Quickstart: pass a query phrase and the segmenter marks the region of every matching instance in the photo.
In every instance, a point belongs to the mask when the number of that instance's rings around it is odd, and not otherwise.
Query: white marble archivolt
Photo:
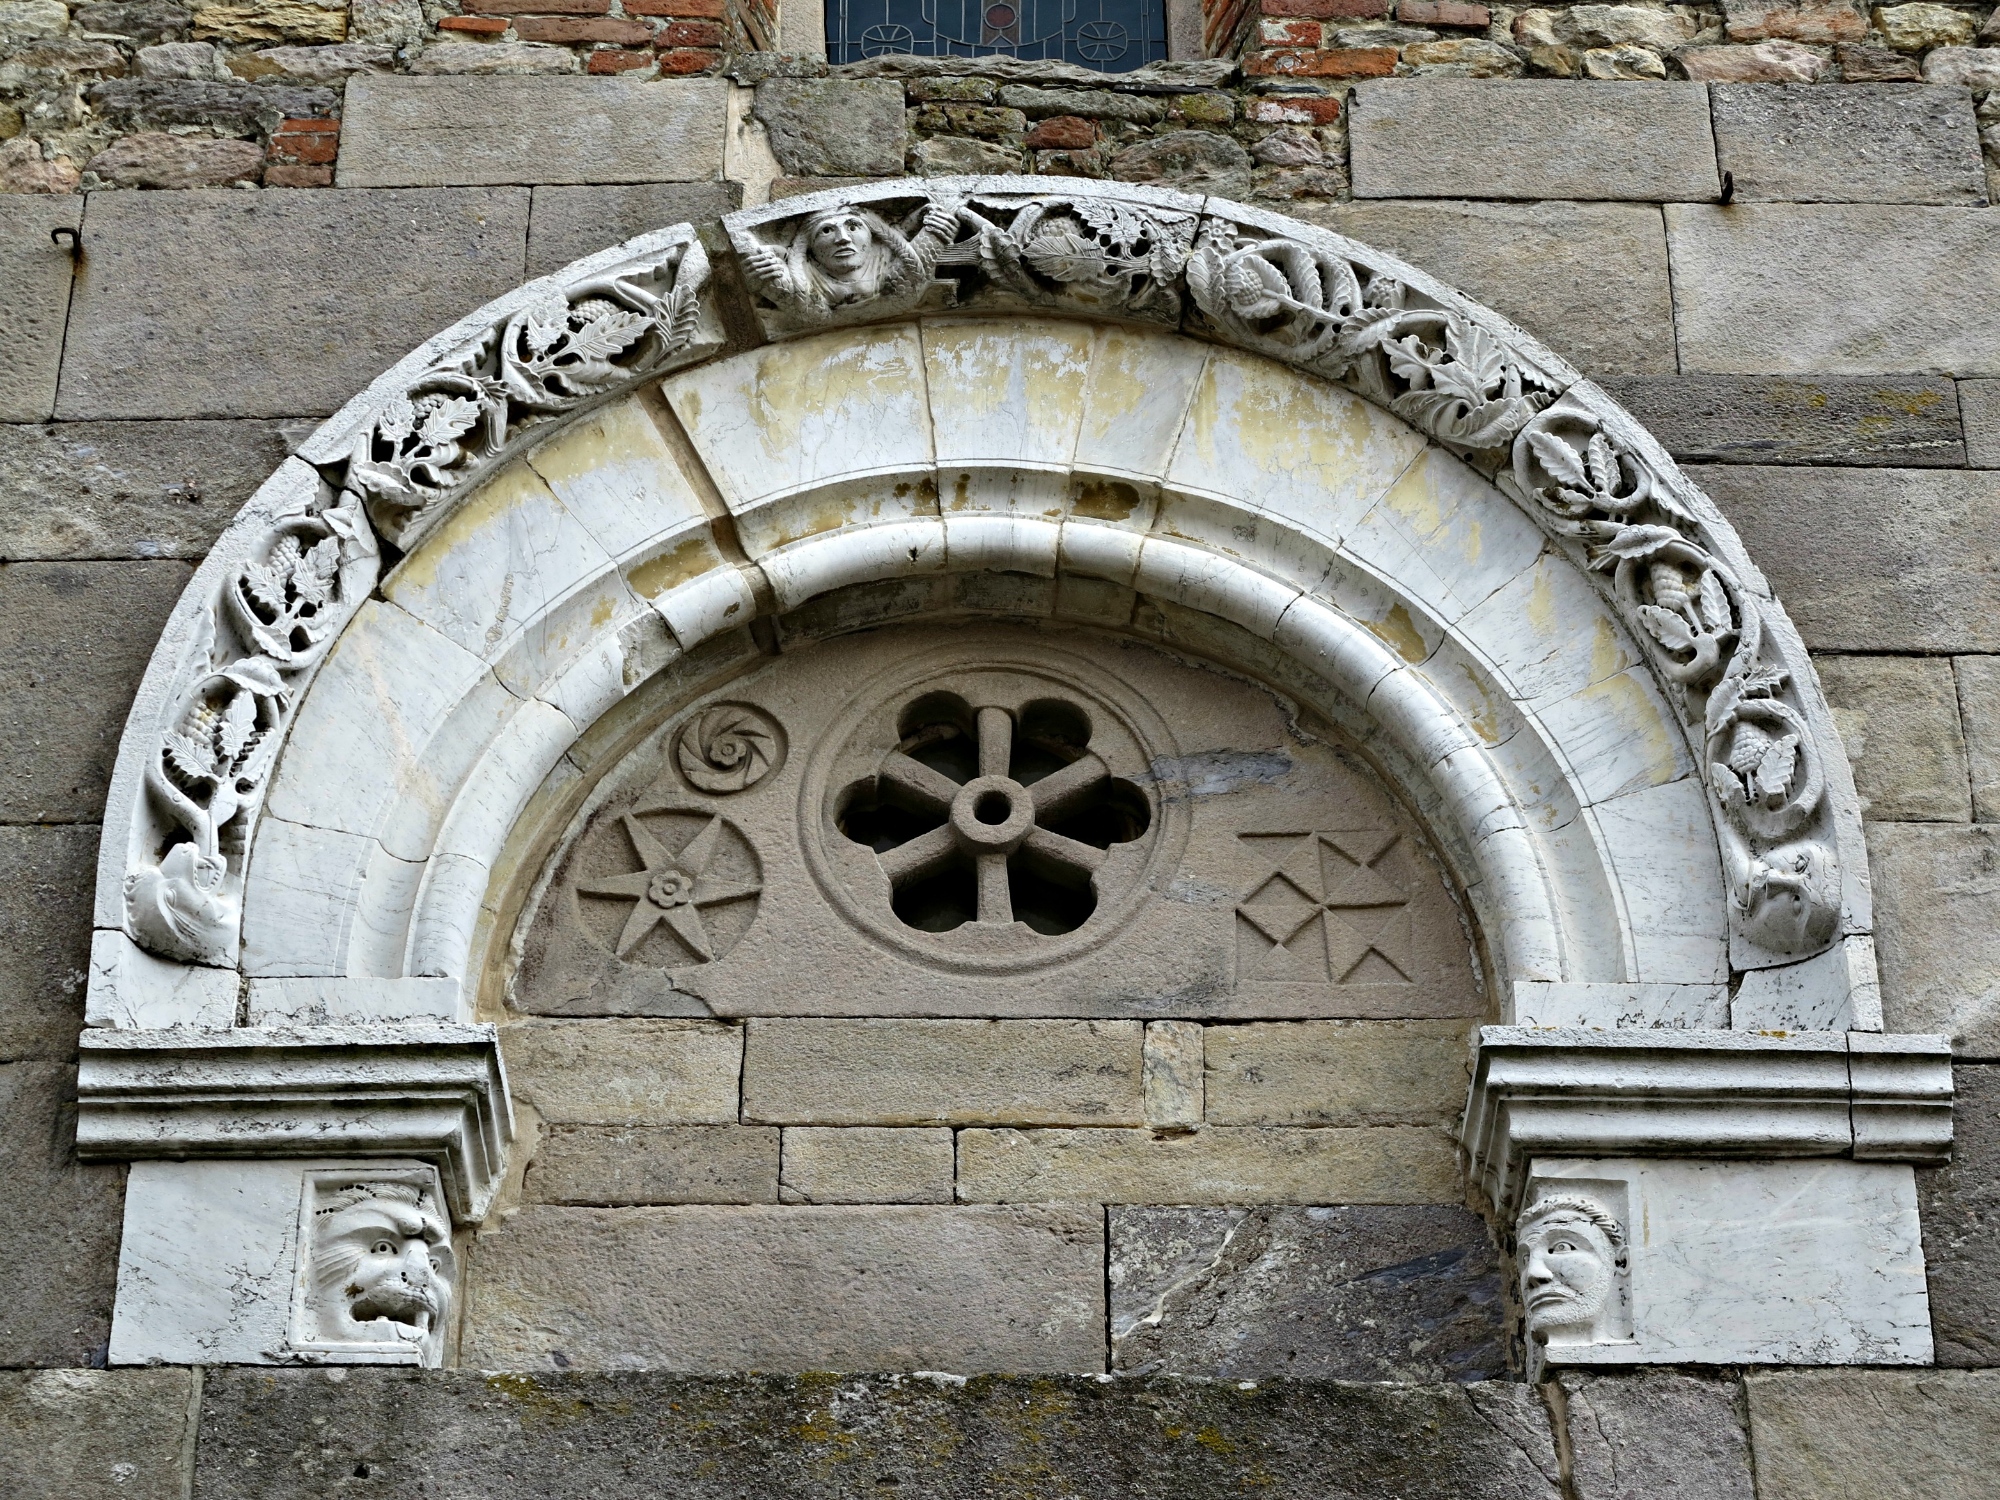
[[[289,1354],[300,1361],[326,1363],[409,1363],[435,1367],[441,1362],[456,1274],[450,1222],[441,1205],[434,1173],[386,1168],[377,1170],[312,1170],[305,1173]]]

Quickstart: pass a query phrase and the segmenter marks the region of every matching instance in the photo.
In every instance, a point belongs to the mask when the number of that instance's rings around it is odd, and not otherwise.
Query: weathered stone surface
[[[1462,1111],[1469,1081],[1466,1024],[1447,1021],[1302,1021],[1211,1027],[1206,1038],[1206,1120],[1215,1125],[1399,1125],[1448,1120]]]
[[[1937,377],[1767,377],[1722,375],[1600,377],[1597,382],[1682,462],[1829,465],[1849,467],[1962,467],[1967,456],[1952,381]]]
[[[1975,13],[1952,6],[1934,3],[1929,0],[1914,0],[1914,3],[1874,7],[1870,16],[1890,47],[1898,50],[1920,52],[1941,46],[1966,46],[1973,41],[1978,29],[1978,19]]]
[[[718,1125],[661,1127],[553,1126],[544,1131],[524,1178],[523,1195],[527,1202],[577,1205],[720,1204],[774,1203],[778,1201],[779,1133],[775,1128]]]
[[[1368,81],[1359,85],[1349,120],[1355,196],[1382,197],[1709,201],[1720,192],[1705,88],[1684,83],[1614,83],[1604,87],[1576,88],[1555,80],[1490,81],[1428,79]]]
[[[1986,200],[1985,178],[1970,97],[1961,91],[1918,84],[1868,84],[1829,89],[1776,89],[1726,84],[1711,91],[1719,164],[1734,175],[1736,200],[1937,204],[1983,204]]]
[[[66,418],[268,416],[332,411],[416,342],[521,281],[529,194],[523,190],[467,190],[415,193],[209,190],[160,195],[112,193],[92,203],[89,252],[78,275],[59,416]]]
[[[424,47],[410,62],[412,73],[422,76],[444,76],[517,77],[576,74],[580,60],[569,47],[531,42],[445,43]]]
[[[909,1370],[1054,1372],[1100,1370],[1104,1359],[1103,1220],[1097,1209],[1041,1207],[785,1207],[764,1208],[524,1209],[475,1245],[462,1340],[464,1364],[487,1369],[644,1368],[704,1371]]]
[[[1192,193],[1209,193],[1234,197],[1247,196],[1252,162],[1246,150],[1228,137],[1208,131],[1182,129],[1144,140],[1118,151],[1110,160],[1110,174],[1119,180],[1163,185]]]
[[[1731,41],[1749,42],[1778,38],[1820,45],[1861,41],[1868,33],[1869,21],[1862,7],[1849,0],[1723,0],[1726,34]]]
[[[1923,62],[1923,76],[1928,83],[1984,90],[2000,87],[2000,49],[1942,46],[1929,51]]]
[[[340,95],[331,89],[186,78],[112,78],[91,87],[89,95],[92,104],[104,116],[131,129],[160,130],[188,126],[206,127],[225,135],[244,136],[274,132],[284,118],[325,117],[339,112]]]
[[[325,0],[210,0],[194,9],[194,35],[198,38],[217,38],[238,43],[273,42],[338,43],[346,38],[347,18],[346,5]]]
[[[33,137],[21,135],[0,143],[0,195],[39,194],[66,196],[76,194],[80,183],[80,174],[72,158],[59,152],[52,157],[45,157],[41,146]]]
[[[1950,661],[1940,657],[1821,656],[1814,662],[1853,771],[1865,818],[1889,821],[1969,821],[1972,815],[1965,742],[1960,726],[1957,692]]]
[[[1917,1175],[1927,1281],[1939,1365],[1984,1368],[2000,1364],[2000,1066],[1956,1065],[1952,1163]]]
[[[1954,825],[1884,823],[1867,825],[1886,1030],[1949,1034],[1959,1057],[2000,1060],[2000,828],[1990,824]]]
[[[1100,90],[1050,89],[1010,84],[999,91],[999,102],[1004,106],[1019,110],[1032,119],[1060,116],[1121,120],[1143,124],[1154,124],[1166,120],[1168,111],[1166,103],[1159,98]]]
[[[687,1500],[855,1500],[890,1492],[904,1500],[989,1500],[1020,1495],[1151,1500],[1262,1493],[1307,1500],[1556,1500],[1561,1492],[1546,1422],[1531,1390],[1519,1384],[1417,1387],[1278,1380],[1251,1386],[1163,1377],[1105,1382],[1089,1379],[770,1378],[704,1379],[648,1374],[482,1376],[475,1372],[362,1369],[339,1372],[218,1370],[206,1374],[195,1484],[198,1500],[271,1500],[275,1473],[303,1494],[335,1493],[365,1465],[373,1487],[441,1500],[489,1500],[505,1494],[652,1500],[666,1492]]]
[[[749,1023],[743,1064],[743,1113],[746,1120],[789,1124],[868,1125],[1142,1123],[1142,1023],[1134,1021],[1025,1021],[752,1019]]]
[[[158,188],[192,188],[225,186],[238,182],[256,183],[261,176],[265,150],[253,141],[172,135],[158,132],[144,132],[123,138],[88,161],[87,168],[115,186]]]
[[[534,189],[529,225],[526,275],[536,277],[634,236],[680,222],[715,218],[740,206],[741,183],[740,182],[659,183],[601,186],[539,186]]]
[[[1821,204],[1670,206],[1666,210],[1683,368],[1726,373],[1903,373],[2000,374],[2000,344],[1984,332],[2000,314],[2000,217],[1978,209]]]
[[[844,1128],[791,1127],[784,1130],[781,1200],[788,1203],[946,1203],[952,1201],[955,1150],[952,1132],[943,1129],[850,1127]]]
[[[67,1060],[75,1055],[89,957],[92,890],[99,830],[91,824],[66,827],[0,827],[0,1062],[27,1059]]]
[[[1695,477],[1733,521],[1811,648],[1816,650],[1973,652],[2000,650],[2000,577],[1988,564],[2000,542],[2000,476],[1993,472],[1908,469],[1815,469],[1742,466],[1697,468]]]
[[[1983,822],[2000,822],[2000,656],[1964,656],[1953,659],[1961,718],[1966,740],[1975,820]]]
[[[70,22],[68,10],[59,0],[5,0],[0,5],[0,44],[16,44],[41,38],[59,36],[67,30]]]
[[[1146,1123],[1155,1128],[1193,1127],[1200,1124],[1205,1114],[1205,1064],[1204,1027],[1198,1023],[1179,1021],[1146,1022],[1143,1062],[1143,1100]]]
[[[767,129],[772,150],[786,173],[799,176],[886,176],[901,172],[904,159],[904,106],[901,86],[884,80],[842,80],[777,78],[757,85],[754,112]]]
[[[284,46],[263,49],[232,59],[231,66],[240,76],[253,79],[284,77],[312,83],[333,83],[359,72],[387,72],[394,66],[395,50],[387,41],[356,41],[324,46]]]
[[[468,80],[365,75],[347,86],[337,178],[340,187],[604,183],[705,180],[721,177],[727,85],[716,79],[637,81],[615,78],[533,78]]]
[[[1403,257],[1519,323],[1590,373],[1672,373],[1677,367],[1665,236],[1656,208],[1593,203],[1355,202],[1299,211],[1317,223]]]
[[[194,421],[190,422],[68,423],[10,428],[0,432],[0,558],[38,560],[177,557],[200,558],[233,515],[284,458],[287,444],[277,423]]]
[[[1755,1371],[1745,1376],[1759,1500],[1980,1500],[1992,1493],[1993,1455],[2000,1450],[2000,1371],[1910,1371],[1870,1369]]]
[[[734,1124],[737,1118],[737,1084],[742,1058],[742,1030],[727,1023],[687,1020],[600,1020],[592,1021],[530,1021],[502,1028],[502,1050],[515,1096],[534,1107],[545,1121],[572,1124]]]
[[[195,1373],[185,1369],[119,1370],[0,1371],[0,1483],[10,1500],[94,1500],[111,1495],[124,1500],[184,1500],[194,1432]]]
[[[83,198],[76,196],[48,197],[9,193],[0,196],[0,344],[9,354],[0,365],[0,421],[40,421],[53,411],[72,276],[72,260],[65,246],[52,240],[51,232],[58,228],[76,229],[82,220]]]
[[[1770,40],[1747,45],[1701,46],[1685,48],[1676,57],[1690,80],[1732,84],[1790,84],[1823,82],[1832,72],[1832,62],[1824,53],[1798,43],[1784,40]]]
[[[1508,78],[1520,76],[1525,66],[1519,56],[1504,46],[1480,37],[1454,37],[1410,46],[1403,49],[1402,57],[1418,76],[1481,78]]]
[[[141,48],[134,58],[139,76],[147,78],[195,78],[222,79],[226,78],[221,58],[216,47],[210,42],[169,42]]]
[[[1199,1131],[1159,1135],[1147,1130],[1091,1129],[967,1129],[959,1132],[959,1197],[966,1202],[1095,1201],[1113,1203],[1413,1204],[1459,1202],[1455,1149],[1446,1130],[1433,1127],[1294,1129],[1210,1126]]]
[[[1919,81],[1922,75],[1914,59],[1885,47],[1843,43],[1835,48],[1835,58],[1840,68],[1843,81],[1853,83]]]
[[[1561,1378],[1576,1500],[1754,1500],[1750,1453],[1736,1380],[1660,1371],[1602,1376],[1568,1374]]]
[[[102,0],[77,7],[71,16],[74,29],[85,34],[115,36],[141,43],[154,43],[185,39],[192,24],[193,14],[190,8],[158,0]]]
[[[1415,1381],[1496,1379],[1505,1377],[1505,1318],[1498,1258],[1482,1220],[1459,1207],[1260,1208],[1117,1207],[1110,1210],[1110,1269],[1113,1369],[1131,1372],[1167,1372],[1246,1380],[1288,1377]]]
[[[99,818],[126,713],[159,631],[192,570],[185,563],[154,562],[10,563],[0,567],[0,704],[0,758],[10,770],[0,791],[0,822],[74,822]]]
[[[915,143],[908,154],[908,169],[913,176],[985,175],[1017,173],[1024,169],[1021,150],[1005,148],[989,142],[959,137],[933,137]],[[797,191],[812,191],[839,184],[844,178],[830,181],[809,179],[802,182]]]
[[[6,1163],[7,1210],[0,1214],[0,1252],[16,1278],[7,1298],[0,1302],[0,1348],[13,1366],[77,1366],[102,1362],[108,1340],[121,1224],[125,1168],[121,1165],[79,1165],[75,1159],[75,1068],[55,1062],[26,1061],[0,1064],[0,1160]],[[57,1493],[96,1494],[88,1489]]]
[[[1964,426],[1968,463],[1977,468],[2000,468],[2000,380],[1970,380],[1958,382],[1958,397]]]

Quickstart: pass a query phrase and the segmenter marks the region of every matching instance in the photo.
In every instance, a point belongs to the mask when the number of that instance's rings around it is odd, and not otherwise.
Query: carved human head
[[[1605,1336],[1607,1313],[1625,1257],[1624,1231],[1615,1216],[1593,1199],[1574,1193],[1543,1198],[1522,1213],[1516,1240],[1521,1293],[1529,1336],[1540,1343],[1587,1343]]]
[[[428,1192],[409,1181],[364,1181],[337,1188],[322,1199],[314,1214],[311,1251],[313,1309],[319,1339],[335,1342],[425,1342],[443,1321],[451,1293],[452,1256],[449,1224]]]
[[[1839,920],[1840,902],[1832,855],[1820,844],[1803,839],[1752,855],[1740,903],[1745,911],[1745,931],[1757,941],[1777,952],[1796,953],[1811,951],[1831,938]]]
[[[808,254],[823,271],[834,277],[848,277],[860,271],[868,264],[875,236],[866,216],[852,207],[844,207],[814,214],[807,220],[804,230]]]

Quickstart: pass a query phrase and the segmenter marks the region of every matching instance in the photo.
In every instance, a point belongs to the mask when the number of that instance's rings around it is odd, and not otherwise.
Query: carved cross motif
[[[1402,884],[1383,868],[1401,835],[1389,830],[1369,829],[1310,833],[1241,835],[1243,842],[1257,851],[1272,873],[1260,880],[1237,905],[1239,977],[1247,981],[1330,983],[1407,983],[1415,977],[1408,895]]]

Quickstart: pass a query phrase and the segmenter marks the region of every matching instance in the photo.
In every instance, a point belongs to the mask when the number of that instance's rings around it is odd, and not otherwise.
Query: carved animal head
[[[380,1339],[386,1335],[415,1342],[427,1337],[443,1316],[451,1291],[450,1227],[426,1194],[408,1183],[359,1183],[338,1191],[315,1215],[312,1255],[312,1276],[321,1336],[354,1340]],[[390,1324],[386,1331],[360,1325]]]

